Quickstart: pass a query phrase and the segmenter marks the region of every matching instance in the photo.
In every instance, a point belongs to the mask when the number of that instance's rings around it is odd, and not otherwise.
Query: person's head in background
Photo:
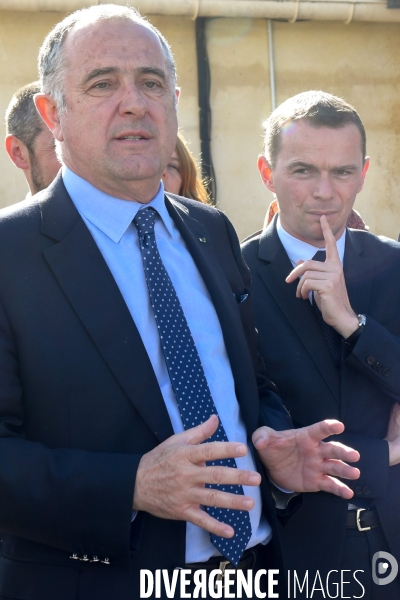
[[[177,143],[170,160],[162,175],[165,191],[205,203],[209,203],[209,198],[208,193],[203,181],[199,175],[199,169],[192,155],[182,134],[178,131]]]
[[[7,153],[14,164],[23,171],[32,195],[47,187],[52,182],[61,166],[56,155],[54,137],[37,112],[33,99],[35,94],[41,92],[39,82],[33,82],[19,89],[13,96],[6,112],[6,133],[5,144]]]

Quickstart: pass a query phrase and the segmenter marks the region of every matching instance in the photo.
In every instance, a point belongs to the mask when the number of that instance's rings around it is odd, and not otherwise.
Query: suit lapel
[[[152,367],[141,338],[119,290],[97,246],[66,191],[60,178],[52,194],[41,201],[42,225],[42,233],[56,240],[44,250],[44,256],[63,291],[92,340],[121,387],[138,412],[156,436],[161,441],[173,434],[171,423]]]
[[[259,274],[263,282],[287,320],[311,357],[330,390],[336,402],[339,403],[339,377],[330,354],[324,335],[316,319],[309,301],[296,298],[297,281],[290,284],[285,283],[285,278],[293,268],[276,231],[274,222],[261,234],[258,257],[260,261]]]
[[[228,281],[226,272],[222,268],[212,243],[210,233],[204,224],[191,217],[186,207],[176,202],[171,198],[167,198],[167,208],[184,240],[209,292],[220,323],[235,382],[237,397],[241,408],[241,412],[248,431],[253,431],[258,425],[258,405],[253,402],[248,402],[249,398],[259,396],[254,377],[243,377],[243,373],[253,373],[254,371],[249,352],[247,351],[248,345],[244,332],[237,303],[234,294],[238,294],[244,290],[235,287],[235,281]],[[255,389],[250,389],[253,384]],[[246,401],[242,400],[246,397]]]

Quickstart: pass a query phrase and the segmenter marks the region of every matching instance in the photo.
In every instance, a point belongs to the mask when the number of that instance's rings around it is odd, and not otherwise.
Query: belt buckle
[[[359,508],[357,509],[356,518],[356,523],[358,531],[362,532],[364,531],[368,531],[372,529],[372,527],[362,527],[361,525],[360,518],[361,512],[367,510],[364,508]]]
[[[230,561],[225,560],[227,561],[222,561],[219,563],[219,567],[218,567],[221,572],[221,573],[218,574],[216,578],[216,582],[221,581],[222,583],[222,590],[224,587],[224,578],[226,567],[231,564]],[[217,587],[215,584],[215,589],[217,589]]]

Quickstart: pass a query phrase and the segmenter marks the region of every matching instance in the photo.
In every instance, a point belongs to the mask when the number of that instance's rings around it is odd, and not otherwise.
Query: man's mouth
[[[124,136],[121,136],[116,139],[123,140],[131,140],[138,141],[136,140],[148,139],[143,136],[139,135],[128,135]]]

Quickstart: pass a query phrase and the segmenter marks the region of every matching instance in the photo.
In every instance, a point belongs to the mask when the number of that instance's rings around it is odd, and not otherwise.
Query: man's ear
[[[358,190],[358,194],[363,188],[364,183],[366,175],[366,174],[370,165],[370,157],[366,156],[361,176],[361,182]]]
[[[257,164],[262,180],[264,184],[271,192],[275,193],[275,190],[273,182],[273,176],[272,169],[267,159],[263,154],[258,157],[258,162]]]
[[[175,109],[177,110],[178,105],[180,97],[181,92],[181,88],[180,87],[176,87],[175,90]]]
[[[29,170],[30,168],[29,152],[26,146],[19,138],[14,135],[8,134],[5,139],[5,144],[6,150],[10,158],[15,165],[19,168],[25,170]]]
[[[34,101],[38,112],[43,120],[47,126],[52,132],[55,138],[59,141],[63,141],[63,137],[61,127],[58,111],[58,109],[54,100],[50,95],[46,94],[39,93],[34,95]]]

